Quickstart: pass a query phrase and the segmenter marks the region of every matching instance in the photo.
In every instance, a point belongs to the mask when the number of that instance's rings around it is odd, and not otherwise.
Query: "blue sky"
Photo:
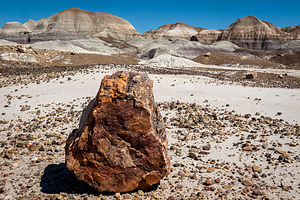
[[[141,0],[104,0],[37,0],[1,0],[0,13],[0,28],[8,21],[17,21],[23,23],[29,19],[38,20],[44,17],[48,17],[63,10],[73,7],[95,12],[107,12],[118,16],[127,20],[132,23],[135,28],[141,33],[167,23],[183,22],[193,26],[195,26],[212,29],[224,29],[239,18],[249,15],[253,15],[262,20],[268,21],[279,27],[291,26],[300,24],[300,0],[254,0],[250,1],[242,0],[196,0],[164,0],[149,0],[145,1]]]

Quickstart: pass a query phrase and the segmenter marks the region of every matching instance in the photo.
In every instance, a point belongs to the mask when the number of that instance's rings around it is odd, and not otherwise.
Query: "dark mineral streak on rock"
[[[66,162],[67,168],[74,172],[75,176],[100,191],[117,192],[124,192],[131,191],[135,189],[148,189],[152,185],[157,183],[170,172],[170,160],[167,150],[167,140],[163,121],[158,108],[155,104],[152,91],[153,83],[146,74],[141,74],[130,72],[117,72],[114,74],[103,78],[100,89],[96,97],[87,107],[83,113],[79,129],[74,130],[67,140],[66,149]]]

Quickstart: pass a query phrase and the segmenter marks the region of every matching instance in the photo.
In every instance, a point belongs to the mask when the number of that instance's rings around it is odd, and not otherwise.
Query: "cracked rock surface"
[[[73,171],[77,179],[84,181],[101,192],[105,191],[112,192],[125,192],[137,189],[148,189],[154,184],[158,183],[164,177],[170,173],[170,160],[167,150],[167,141],[164,124],[158,108],[155,103],[152,91],[153,83],[145,73],[141,74],[132,72],[125,72],[119,71],[110,76],[108,75],[104,77],[97,95],[90,103],[83,112],[79,128],[74,130],[70,135],[66,143],[66,165],[69,170]]]

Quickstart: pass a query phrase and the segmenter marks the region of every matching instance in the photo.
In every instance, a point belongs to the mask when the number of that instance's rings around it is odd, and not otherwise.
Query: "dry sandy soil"
[[[18,66],[41,66],[45,67],[56,66],[72,66],[104,64],[137,64],[137,60],[133,54],[129,53],[120,54],[116,55],[109,55],[93,54],[81,53],[67,52],[52,50],[34,49],[28,48],[25,52],[21,52],[17,47],[13,46],[0,46],[0,61],[1,59],[0,67],[9,65]]]
[[[120,199],[283,199],[300,199],[300,156],[299,140],[300,132],[300,113],[298,112],[300,103],[300,92],[298,88],[290,89],[281,84],[264,82],[260,79],[254,81],[228,77],[232,76],[232,70],[206,69],[162,69],[133,65],[102,65],[89,67],[21,67],[13,69],[2,68],[0,95],[1,116],[0,121],[0,199],[116,199],[115,194],[99,193],[83,183],[77,181],[64,165],[64,147],[66,139],[73,129],[77,128],[82,110],[96,94],[103,76],[118,70],[127,70],[146,71],[154,82],[154,96],[159,105],[166,124],[173,169],[172,173],[149,191],[135,191],[121,195]],[[294,77],[295,83],[300,81]]]
[[[26,48],[15,46],[0,46],[0,199],[117,199],[116,194],[100,193],[82,182],[78,182],[72,173],[64,166],[64,148],[67,137],[78,125],[82,110],[97,93],[102,77],[119,70],[146,72],[154,82],[154,97],[160,108],[166,124],[173,170],[172,173],[149,191],[135,191],[121,195],[120,199],[300,199],[300,144],[300,111],[300,69],[299,52],[274,52],[252,51],[239,49],[225,52],[210,52],[209,56],[201,55],[193,60],[162,52],[151,60],[147,58],[142,62],[137,57],[137,47],[109,39],[103,45],[113,47],[106,49],[110,54],[106,55]],[[248,79],[244,76],[251,71],[256,71],[257,77]],[[122,54],[111,54],[113,50]]]

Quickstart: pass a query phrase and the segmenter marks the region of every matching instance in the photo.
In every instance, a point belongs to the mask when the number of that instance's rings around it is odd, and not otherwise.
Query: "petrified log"
[[[253,71],[250,71],[246,72],[245,77],[247,79],[255,79],[257,77],[257,73],[254,69]]]
[[[117,192],[125,192],[137,189],[147,189],[158,182],[170,172],[170,159],[167,150],[167,141],[164,124],[158,108],[155,104],[152,91],[153,83],[146,74],[141,74],[130,72],[117,72],[110,76],[105,76],[102,81],[100,89],[95,99],[89,105],[83,113],[79,127],[70,134],[66,144],[66,165],[68,169],[72,171],[78,179],[83,181],[100,191]]]

